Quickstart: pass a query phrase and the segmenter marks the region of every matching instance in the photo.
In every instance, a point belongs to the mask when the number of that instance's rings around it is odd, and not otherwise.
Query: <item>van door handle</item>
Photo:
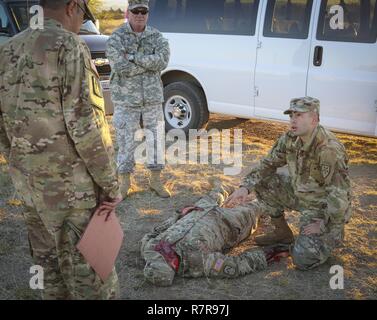
[[[317,67],[322,65],[323,49],[323,47],[321,46],[316,46],[315,49],[314,53],[313,62],[314,66],[318,66]]]

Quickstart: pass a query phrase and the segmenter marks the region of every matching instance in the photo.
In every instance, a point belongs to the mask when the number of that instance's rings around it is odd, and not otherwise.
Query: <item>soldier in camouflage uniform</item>
[[[164,131],[164,118],[162,109],[163,95],[163,90],[160,72],[167,67],[170,55],[169,44],[159,31],[147,25],[149,0],[129,0],[128,17],[129,21],[113,32],[108,41],[106,54],[110,62],[112,71],[110,84],[112,100],[115,107],[113,122],[116,132],[118,148],[117,162],[119,175],[122,180],[121,189],[124,196],[128,193],[131,186],[131,174],[135,166],[134,152],[139,143],[135,141],[135,132],[139,129],[141,120],[145,129],[152,133],[153,137],[146,135],[148,164],[147,168],[151,169],[150,186],[160,197],[170,197],[170,193],[161,182],[161,171],[164,167],[164,161],[163,146],[164,140],[161,135]]]
[[[276,243],[292,243],[291,252],[294,264],[300,269],[305,270],[312,269],[325,262],[330,255],[332,250],[342,242],[344,235],[344,226],[351,217],[351,189],[348,171],[348,157],[344,147],[333,134],[319,124],[319,117],[320,105],[319,100],[309,97],[291,99],[290,108],[284,112],[290,115],[291,130],[281,136],[274,145],[269,153],[251,173],[245,177],[241,188],[229,197],[229,204],[244,199],[248,193],[254,190],[265,214],[270,215],[275,229],[272,233],[256,237],[257,245],[270,245]],[[295,241],[292,233],[284,218],[284,208],[301,212],[299,235]],[[276,169],[287,165],[289,175],[278,173]]]
[[[264,249],[252,249],[234,257],[223,253],[235,246],[248,237],[256,229],[259,217],[262,212],[259,206],[259,202],[255,200],[242,206],[231,208],[221,207],[227,197],[234,189],[212,181],[214,187],[210,193],[203,197],[192,206],[184,209],[154,228],[152,232],[145,235],[141,241],[141,254],[146,262],[144,273],[146,279],[157,286],[168,286],[172,284],[175,274],[185,277],[194,277],[233,278],[262,270],[277,257],[286,254],[287,246]]]
[[[43,30],[28,28],[0,47],[0,140],[1,151],[8,158],[10,174],[16,190],[25,204],[25,216],[32,256],[35,262],[44,268],[44,289],[42,293],[44,299],[108,299],[117,297],[118,282],[115,270],[104,283],[75,248],[95,209],[99,204],[99,212],[105,203],[114,208],[121,199],[116,173],[113,147],[104,109],[104,102],[97,72],[91,61],[90,51],[77,34],[85,16],[89,16],[86,2],[82,0],[74,1],[46,0],[41,2],[45,15]]]

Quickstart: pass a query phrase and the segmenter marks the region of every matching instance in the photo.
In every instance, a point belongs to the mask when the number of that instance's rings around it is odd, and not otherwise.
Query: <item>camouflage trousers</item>
[[[113,122],[116,132],[116,138],[118,147],[117,158],[117,162],[118,172],[121,174],[133,172],[135,164],[135,155],[142,157],[142,153],[137,150],[138,146],[142,146],[141,138],[135,135],[141,127],[140,124],[142,124],[146,140],[147,168],[151,170],[162,170],[164,167],[164,142],[165,126],[162,106],[158,105],[137,107],[130,107],[119,105],[115,105],[115,109],[113,117]]]
[[[285,209],[295,210],[301,213],[300,220],[300,232],[294,244],[291,248],[291,255],[294,263],[298,269],[307,270],[317,267],[327,261],[333,249],[337,247],[342,242],[344,235],[344,224],[335,224],[328,221],[320,205],[303,205],[294,193],[289,175],[285,174],[276,174],[267,178],[255,186],[255,191],[262,210],[265,214],[274,217],[281,217],[284,213]],[[322,219],[324,222],[324,228],[320,233],[315,235],[303,235],[303,228],[316,221],[313,219]]]
[[[86,262],[84,258],[75,247],[90,219],[93,209],[75,209],[56,212],[49,212],[49,215],[56,215],[57,220],[64,222],[49,227],[49,232],[35,209],[27,207],[24,215],[27,227],[31,254],[35,264],[42,266],[44,273],[44,288],[42,292],[43,299],[115,299],[119,296],[118,279],[115,269],[104,283]]]
[[[191,212],[182,218],[178,216],[172,217],[154,228],[153,232],[144,236],[141,245],[141,254],[145,261],[144,276],[155,285],[171,285],[174,278],[175,273],[160,253],[155,250],[156,245],[162,240],[174,244],[174,248],[180,259],[178,274],[184,277],[195,277],[234,278],[267,268],[267,263],[264,252],[259,249],[251,250],[236,256],[224,253],[245,239],[256,229],[259,216],[261,213],[255,201],[245,205],[232,208],[220,208],[228,193],[224,189],[212,191],[195,203],[198,208],[204,208],[204,212],[196,210]]]

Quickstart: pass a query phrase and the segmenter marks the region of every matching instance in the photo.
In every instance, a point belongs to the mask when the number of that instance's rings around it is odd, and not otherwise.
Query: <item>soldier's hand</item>
[[[105,215],[103,214],[109,215],[117,206],[123,199],[122,197],[119,197],[112,199],[101,202],[95,213],[96,214],[101,215]]]
[[[249,193],[247,189],[248,188],[242,187],[232,193],[225,202],[224,205],[226,207],[230,207],[236,204],[240,203],[244,203],[247,199],[247,197]]]
[[[307,225],[303,228],[303,232],[302,232],[304,235],[319,234],[321,233],[321,224],[323,224],[323,220],[321,219],[316,219],[318,218],[314,219],[313,220],[317,221],[315,222]]]

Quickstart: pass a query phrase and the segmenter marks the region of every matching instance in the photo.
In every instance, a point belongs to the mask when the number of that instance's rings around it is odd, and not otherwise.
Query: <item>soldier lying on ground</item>
[[[186,277],[203,277],[233,278],[265,269],[269,263],[282,256],[288,256],[288,246],[278,246],[261,249],[250,250],[238,256],[224,254],[227,250],[237,245],[255,231],[259,217],[262,211],[257,201],[252,201],[243,205],[232,208],[221,207],[228,195],[234,189],[222,185],[218,182],[212,181],[214,188],[209,194],[204,196],[192,206],[185,208],[153,229],[153,232],[146,234],[141,241],[141,254],[146,262],[144,273],[146,279],[155,285],[164,286],[171,285],[176,274]]]

